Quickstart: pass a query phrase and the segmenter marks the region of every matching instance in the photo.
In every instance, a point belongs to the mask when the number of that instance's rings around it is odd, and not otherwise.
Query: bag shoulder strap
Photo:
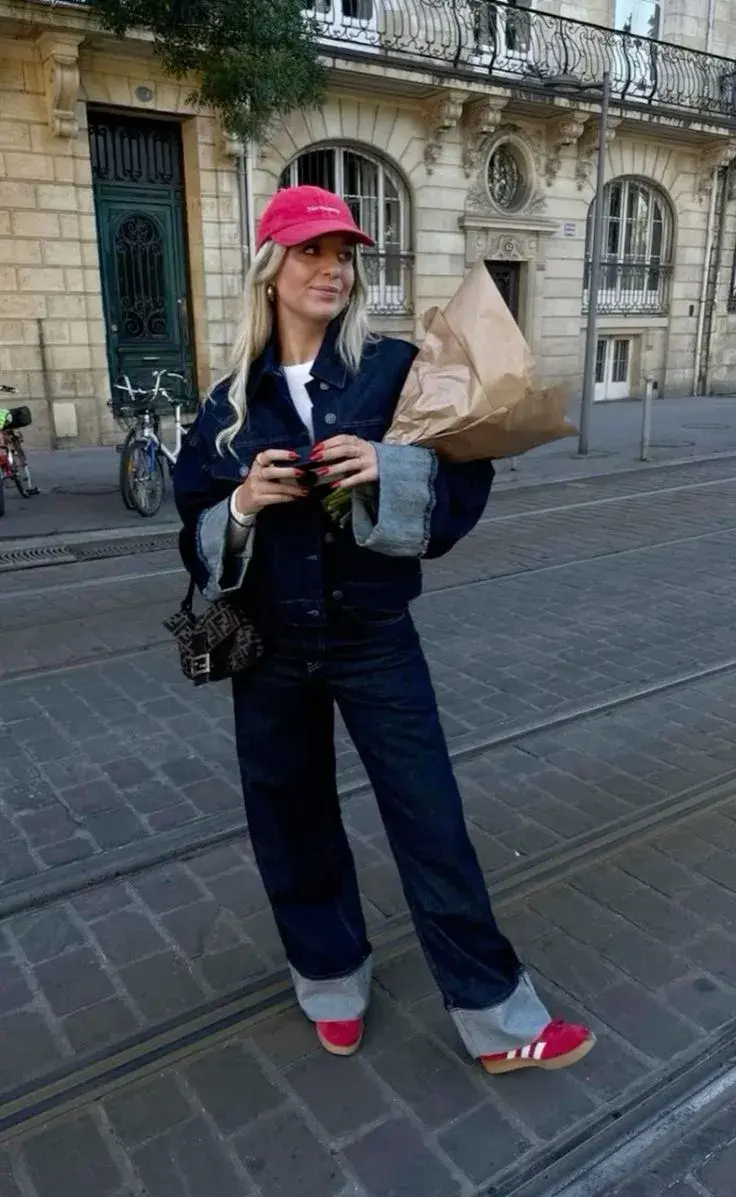
[[[186,594],[181,604],[180,609],[182,612],[191,613],[193,608],[193,602],[195,591],[195,584],[194,579],[190,577],[189,583]]]

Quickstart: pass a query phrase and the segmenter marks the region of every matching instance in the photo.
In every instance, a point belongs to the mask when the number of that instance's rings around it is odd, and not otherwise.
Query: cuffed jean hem
[[[290,965],[290,971],[298,1002],[305,1015],[313,1022],[350,1020],[362,1018],[368,1006],[372,975],[372,956],[368,956],[359,969],[348,975],[340,978],[315,980],[303,977]]]
[[[538,1037],[550,1021],[550,1016],[537,994],[527,974],[522,972],[515,990],[509,997],[497,1005],[480,1010],[468,1010],[453,1008],[449,1011],[465,1047],[473,1058],[507,1051],[524,1046]]]

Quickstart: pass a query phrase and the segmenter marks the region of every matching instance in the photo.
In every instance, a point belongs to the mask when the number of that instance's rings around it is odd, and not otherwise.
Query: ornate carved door
[[[184,184],[180,129],[176,123],[90,111],[89,124],[92,167],[112,395],[117,402],[123,395],[114,385],[128,374],[134,386],[149,385],[153,369],[164,367],[186,377],[182,393],[191,398],[195,393],[188,305],[188,287],[184,224]]]

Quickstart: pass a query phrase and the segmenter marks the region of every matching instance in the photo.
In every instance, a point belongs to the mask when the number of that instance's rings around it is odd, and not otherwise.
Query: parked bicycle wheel
[[[121,458],[121,474],[125,474],[125,480],[121,487],[126,486],[132,509],[145,518],[156,514],[160,508],[164,494],[164,477],[161,462],[153,442],[140,439],[132,439],[126,446]]]
[[[30,470],[24,450],[16,448],[14,452],[14,463],[13,480],[21,496],[25,498],[33,496],[39,493],[38,488],[33,486]]]
[[[135,506],[132,500],[128,475],[129,468],[128,453],[129,446],[136,436],[136,428],[131,428],[128,432],[123,443],[120,447],[119,482],[119,488],[122,500],[126,508],[130,510],[134,510]]]

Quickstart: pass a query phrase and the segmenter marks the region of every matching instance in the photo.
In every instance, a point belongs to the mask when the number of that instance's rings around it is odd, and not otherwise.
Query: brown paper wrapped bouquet
[[[422,445],[455,462],[516,456],[545,443],[577,434],[577,429],[565,418],[565,394],[562,388],[542,388],[535,380],[533,359],[522,334],[484,264],[478,260],[442,313],[436,307],[424,316],[426,336],[404,384],[386,440],[392,443]]]
[[[536,380],[532,355],[521,332],[482,260],[474,265],[443,312],[434,307],[424,316],[425,338],[412,365],[398,401],[392,424],[384,440],[396,444],[419,445],[435,450],[439,456],[457,462],[517,456],[543,444],[577,434],[577,428],[565,417],[565,392],[561,387],[544,388]],[[338,519],[349,501],[346,491],[336,490],[325,501],[325,508]]]

